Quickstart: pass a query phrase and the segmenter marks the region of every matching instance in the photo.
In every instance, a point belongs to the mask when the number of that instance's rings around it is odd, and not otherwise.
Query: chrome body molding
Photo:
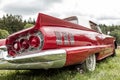
[[[0,53],[1,54],[3,55],[0,57],[0,69],[9,69],[7,70],[12,69],[44,69],[55,68],[59,68],[64,66],[66,61],[66,51],[63,49],[51,49],[53,50],[48,50],[42,51],[38,53],[30,54],[22,56],[13,57],[9,57],[6,55],[8,55],[7,51],[3,51],[2,49],[2,53]]]

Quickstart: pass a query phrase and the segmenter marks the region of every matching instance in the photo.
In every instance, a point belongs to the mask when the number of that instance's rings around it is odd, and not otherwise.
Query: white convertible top
[[[73,16],[63,19],[66,20],[76,24],[79,24],[80,25],[91,29],[91,26],[96,26],[97,24],[92,21],[89,20],[84,18],[83,16]]]

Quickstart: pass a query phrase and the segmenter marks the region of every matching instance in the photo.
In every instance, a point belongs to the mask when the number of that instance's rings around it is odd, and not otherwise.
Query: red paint
[[[74,24],[64,20],[56,18],[43,14],[40,13],[38,16],[38,18],[34,27],[20,31],[14,34],[10,35],[7,39],[6,45],[12,45],[15,41],[17,39],[22,36],[26,36],[28,34],[32,35],[33,34],[37,31],[40,31],[43,35],[44,40],[43,45],[40,50],[55,49],[61,48],[66,50],[67,53],[66,62],[65,66],[70,65],[80,63],[84,61],[90,54],[98,53],[97,56],[97,60],[102,59],[108,56],[113,52],[114,46],[114,41],[115,39],[113,37],[107,36],[103,34],[97,32],[91,29],[84,27],[80,25]],[[63,43],[59,44],[57,42],[57,38],[55,32],[57,32],[61,34],[62,41],[61,39],[61,42]],[[63,33],[67,34],[68,40],[68,44],[65,44],[65,38]],[[70,40],[70,34],[73,35],[74,41],[73,39],[73,44]],[[30,44],[36,44],[34,45],[35,47],[37,42],[39,45],[39,41],[36,41],[32,43]],[[6,46],[8,47],[8,51],[12,49],[12,46]]]
[[[15,51],[11,50],[9,50],[8,54],[9,52],[9,56],[15,56],[16,55]]]
[[[30,42],[26,39],[21,39],[20,42],[21,48],[26,49],[30,48],[29,47],[29,43],[27,42]]]
[[[101,46],[103,45],[99,46],[95,45],[97,46],[89,46],[79,47],[75,47],[65,48],[65,49],[67,52],[67,60],[65,65],[67,65],[65,66],[75,64],[82,63],[89,55],[100,52],[103,50],[104,50],[104,48],[108,47],[106,46]],[[102,58],[102,57],[101,56],[101,58]]]
[[[31,36],[29,39],[30,45],[33,47],[38,47],[40,44],[40,39],[36,36]]]
[[[6,42],[6,39],[0,39],[0,46],[4,46]]]

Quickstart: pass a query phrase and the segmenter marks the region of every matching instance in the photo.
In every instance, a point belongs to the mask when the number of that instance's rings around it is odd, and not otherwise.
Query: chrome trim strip
[[[6,51],[7,49],[7,47],[5,46],[0,46],[0,50]]]
[[[10,57],[6,56],[8,55],[7,51],[5,51],[1,54],[4,54],[2,59],[0,59],[0,69],[44,69],[55,68],[59,68],[64,66],[66,61],[66,51],[63,49],[51,49],[53,50],[48,50],[42,51],[38,53],[31,54],[23,56],[17,57],[13,58],[15,57]]]
[[[7,50],[6,46],[0,46],[0,60],[3,59],[3,53],[7,51]]]

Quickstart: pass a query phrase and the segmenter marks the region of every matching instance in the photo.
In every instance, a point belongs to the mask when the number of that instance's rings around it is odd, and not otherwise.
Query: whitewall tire
[[[90,55],[87,59],[86,59],[82,65],[83,69],[86,71],[94,71],[96,66],[96,58],[95,54]]]

